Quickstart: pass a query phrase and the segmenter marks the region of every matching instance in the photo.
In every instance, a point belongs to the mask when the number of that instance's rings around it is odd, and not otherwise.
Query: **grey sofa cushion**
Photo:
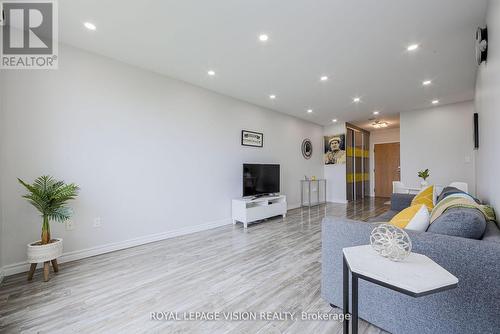
[[[485,233],[484,234],[482,240],[485,241],[500,243],[500,230],[498,227],[495,222],[494,222],[489,221],[486,225]]]
[[[373,222],[388,222],[399,212],[392,210],[390,210],[378,216],[369,219],[368,222],[372,223]]]
[[[416,195],[395,193],[391,197],[391,209],[388,211],[380,215],[373,218],[368,219],[368,222],[372,223],[373,222],[388,222],[399,212],[410,206],[413,199]]]
[[[392,194],[391,199],[391,210],[394,211],[398,212],[410,206],[412,201],[415,196],[416,195],[407,194],[403,194],[395,193],[397,194]]]
[[[479,210],[471,208],[460,208],[451,208],[447,210],[428,227],[428,232],[460,237],[474,239],[481,239],[485,231],[486,225],[486,220],[483,214]]]

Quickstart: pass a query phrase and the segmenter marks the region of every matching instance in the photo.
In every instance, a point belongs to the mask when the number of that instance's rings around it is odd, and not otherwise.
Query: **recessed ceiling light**
[[[417,44],[412,44],[408,46],[407,49],[409,51],[414,51],[418,49],[419,47],[419,45]]]
[[[273,100],[274,99],[276,98],[276,95],[272,94],[268,96],[270,97],[269,98]]]
[[[88,22],[85,22],[84,25],[87,29],[94,31],[96,30],[96,26],[92,23]]]
[[[259,35],[259,40],[263,42],[267,41],[269,38],[270,37],[266,34],[263,34]]]
[[[326,76],[321,76],[320,79],[322,81],[327,81],[328,80],[328,76],[324,75]]]
[[[210,76],[214,76],[215,75],[215,71],[211,70],[210,70],[206,73]]]
[[[355,103],[359,103],[360,102],[360,98],[359,97],[355,97],[354,99],[353,97],[353,102]]]
[[[307,109],[307,113],[311,113],[314,111],[311,109]]]
[[[432,104],[438,104],[439,102],[439,100],[437,99],[433,100],[432,99]]]
[[[422,85],[426,86],[431,84],[433,82],[430,80],[426,80],[422,82]]]
[[[332,119],[332,122],[336,123],[337,121],[337,119]]]
[[[379,115],[380,113],[380,111],[373,111],[374,116],[375,115]]]

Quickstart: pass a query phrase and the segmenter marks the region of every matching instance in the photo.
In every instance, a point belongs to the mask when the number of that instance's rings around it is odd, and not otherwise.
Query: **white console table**
[[[286,215],[287,209],[286,195],[277,195],[275,196],[266,196],[255,198],[240,198],[232,200],[232,215],[233,225],[241,221],[244,225],[245,230],[249,223],[279,215],[283,216],[283,219]]]

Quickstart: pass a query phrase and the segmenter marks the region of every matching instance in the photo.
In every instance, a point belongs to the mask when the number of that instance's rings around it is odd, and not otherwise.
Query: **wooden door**
[[[374,167],[375,185],[374,189],[376,197],[390,197],[392,193],[392,181],[400,181],[400,143],[387,143],[385,144],[374,144]]]

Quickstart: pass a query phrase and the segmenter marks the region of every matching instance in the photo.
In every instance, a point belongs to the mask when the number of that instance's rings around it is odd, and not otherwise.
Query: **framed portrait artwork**
[[[339,135],[324,136],[324,161],[325,165],[338,164],[346,164],[345,138],[345,134],[337,134]]]

